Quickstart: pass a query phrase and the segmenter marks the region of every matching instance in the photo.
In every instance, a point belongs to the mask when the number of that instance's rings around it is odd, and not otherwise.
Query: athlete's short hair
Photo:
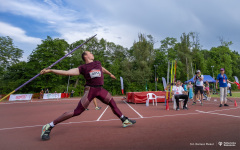
[[[82,54],[82,59],[85,63],[85,57],[84,57],[86,54],[85,50]]]

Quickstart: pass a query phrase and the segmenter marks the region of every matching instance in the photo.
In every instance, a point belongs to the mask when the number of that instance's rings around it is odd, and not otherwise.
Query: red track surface
[[[78,103],[78,99],[55,101],[37,101],[29,103],[0,103],[0,150],[6,150],[10,149],[19,150],[38,150],[43,149],[48,150],[59,149],[57,150],[73,149],[82,150],[89,149],[119,150],[128,149],[145,150],[160,149],[164,150],[179,149],[183,150],[192,149],[240,149],[240,119],[239,106],[235,107],[233,102],[229,102],[230,107],[219,108],[219,98],[216,102],[213,97],[211,101],[205,101],[204,106],[200,106],[199,102],[196,106],[189,105],[189,111],[180,110],[179,112],[172,110],[172,103],[170,103],[170,110],[166,111],[163,103],[158,103],[158,106],[151,106],[147,107],[143,104],[129,104],[133,109],[123,102],[120,97],[114,97],[122,113],[130,118],[135,118],[138,122],[133,126],[122,129],[120,120],[113,115],[110,108],[100,102],[97,103],[103,108],[98,111],[94,109],[93,103],[90,104],[89,111],[85,111],[82,115],[68,120],[56,126],[51,133],[51,139],[48,141],[41,141],[40,137],[42,125],[48,123],[66,111],[74,109]],[[219,146],[217,142],[236,142],[236,146],[233,147]],[[215,144],[212,146],[196,145],[197,144],[205,144],[210,143]],[[238,99],[238,105],[240,105],[240,100]],[[100,119],[99,122],[95,120]],[[190,146],[191,143],[195,145]],[[102,112],[106,109],[105,113]]]

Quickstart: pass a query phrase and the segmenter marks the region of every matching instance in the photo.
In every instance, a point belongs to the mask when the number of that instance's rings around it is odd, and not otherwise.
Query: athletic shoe
[[[177,106],[176,111],[179,111],[179,107],[178,108]]]
[[[184,108],[183,106],[183,110],[187,110],[189,109],[185,106]]]
[[[195,102],[194,101],[192,105],[195,105],[197,103]]]
[[[222,104],[220,104],[219,107],[222,107]]]
[[[228,104],[224,104],[224,106],[230,106]]]
[[[86,108],[85,111],[86,109],[86,111],[90,109]]]
[[[136,123],[136,121],[135,120],[131,120],[124,116],[121,120],[122,120],[123,123],[122,124],[124,128],[128,126],[130,126]]]
[[[100,110],[102,108],[100,107],[96,107],[95,110]]]
[[[47,124],[43,126],[42,130],[41,139],[44,140],[49,140],[50,139],[50,135],[49,137],[51,131],[53,127],[50,126],[50,124]]]

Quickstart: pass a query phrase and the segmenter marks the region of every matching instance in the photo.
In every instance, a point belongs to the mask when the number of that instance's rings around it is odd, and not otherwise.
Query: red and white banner
[[[10,96],[9,101],[16,101],[27,100],[31,100],[33,94],[13,94],[11,95]]]
[[[61,93],[46,93],[43,95],[43,99],[56,99],[61,98]]]
[[[124,78],[120,77],[121,86],[122,94],[124,94],[124,90],[123,79]]]

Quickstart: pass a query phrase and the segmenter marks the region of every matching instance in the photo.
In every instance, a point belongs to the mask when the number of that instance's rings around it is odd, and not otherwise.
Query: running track
[[[170,103],[170,110],[166,111],[163,103],[158,103],[157,107],[151,105],[147,107],[143,104],[128,104],[120,99],[123,97],[115,97],[116,102],[121,111],[130,118],[138,120],[134,126],[123,128],[121,126],[121,121],[113,115],[110,108],[98,101],[98,103],[103,109],[96,111],[92,102],[90,105],[89,111],[85,111],[82,115],[66,121],[58,125],[52,130],[50,141],[41,141],[40,137],[42,125],[48,123],[66,111],[74,109],[80,99],[67,99],[61,100],[24,102],[18,103],[0,103],[0,150],[38,150],[42,149],[47,150],[54,150],[52,149],[64,150],[68,149],[75,150],[95,149],[100,150],[126,150],[156,150],[160,149],[164,150],[181,149],[179,150],[198,149],[205,149],[209,150],[220,149],[240,149],[240,107],[235,107],[233,102],[229,102],[230,107],[218,108],[219,98],[215,102],[213,97],[210,101],[205,101],[204,106],[200,106],[199,102],[196,106],[189,105],[189,110],[185,111],[184,110],[176,111],[172,110],[172,103]],[[227,147],[225,146],[219,146],[218,142],[235,142],[236,146]],[[240,99],[236,99],[239,106],[240,104]],[[206,143],[212,144],[214,145],[206,145]]]

